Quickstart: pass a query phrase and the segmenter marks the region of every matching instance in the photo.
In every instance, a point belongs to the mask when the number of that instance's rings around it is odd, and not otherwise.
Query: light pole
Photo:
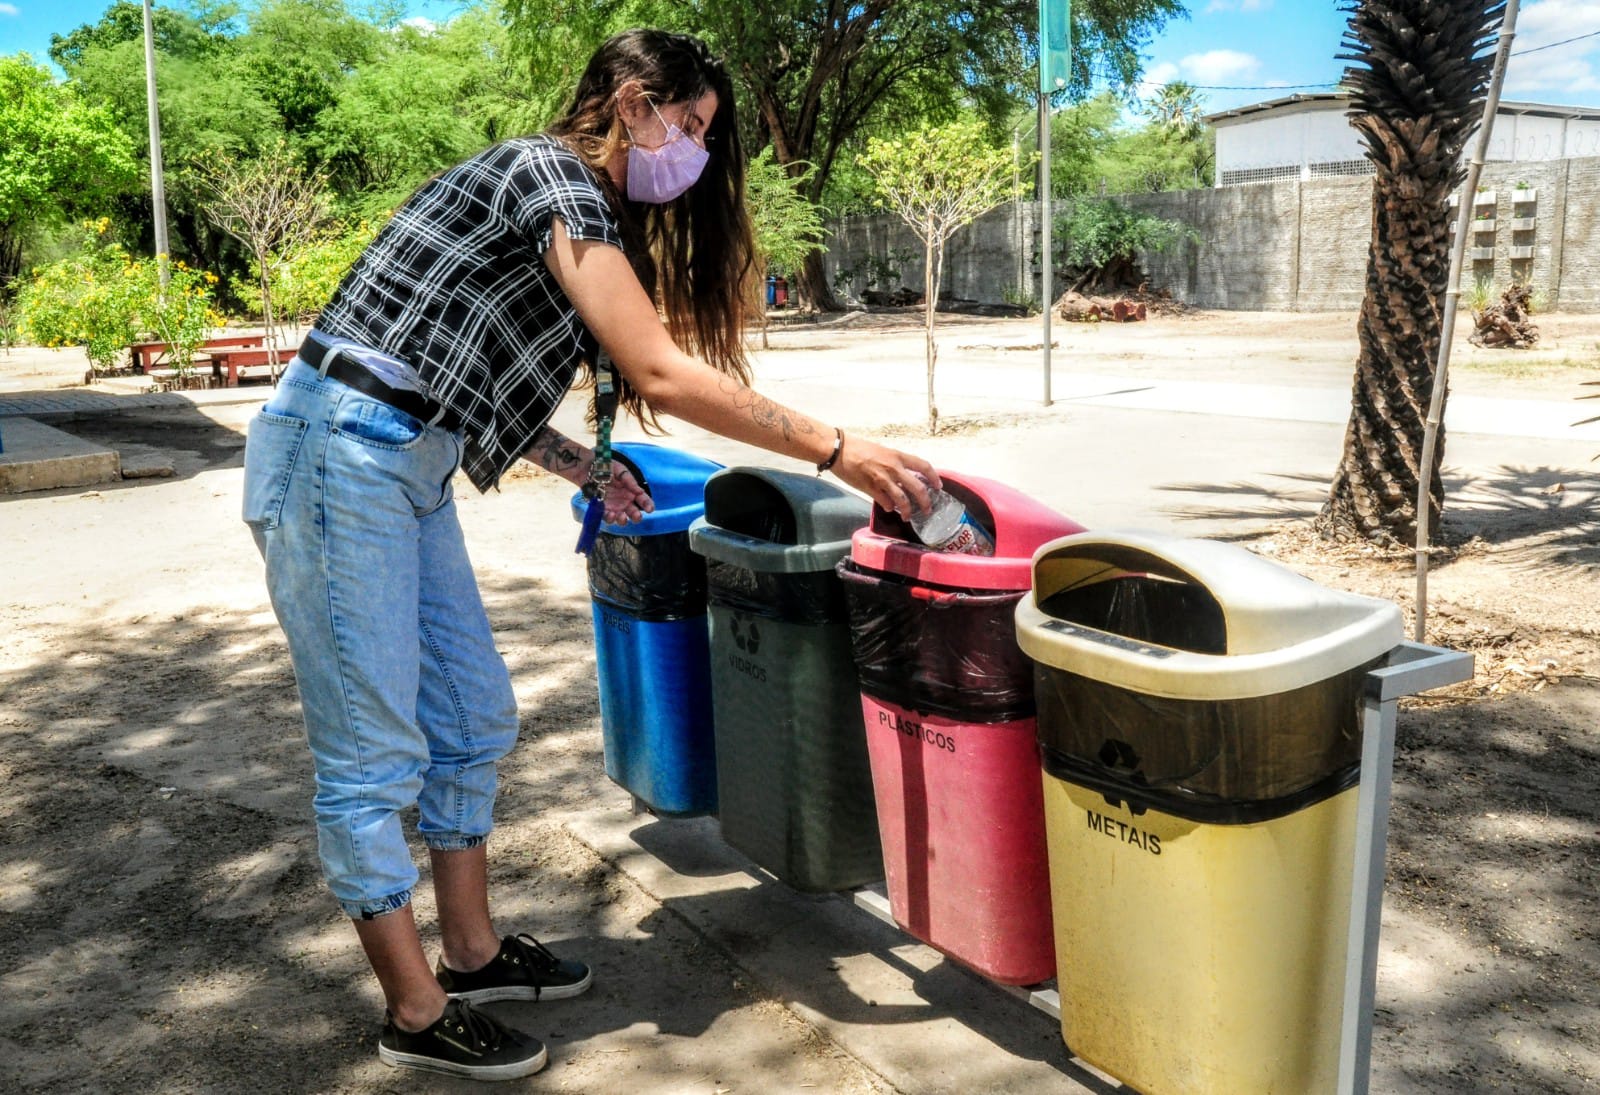
[[[166,215],[162,154],[155,68],[155,56],[151,0],[143,0],[143,24],[153,212],[155,245],[160,283],[164,288],[168,282],[170,256]]]
[[[1039,193],[1041,214],[1043,335],[1042,344],[1043,381],[1043,406],[1052,405],[1051,376],[1052,244],[1051,203],[1050,96],[1067,87],[1070,80],[1070,0],[1040,0],[1039,10],[1040,24],[1039,59],[1040,63],[1039,136],[1040,159],[1039,172]]]

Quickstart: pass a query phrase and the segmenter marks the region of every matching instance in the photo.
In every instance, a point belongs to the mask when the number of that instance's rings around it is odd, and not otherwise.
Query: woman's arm
[[[650,407],[721,435],[811,463],[822,463],[833,452],[835,429],[774,401],[682,352],[672,340],[621,250],[606,243],[570,240],[558,224],[545,255],[547,266],[617,367]],[[843,481],[869,495],[878,505],[906,516],[928,504],[927,482],[938,486],[937,475],[927,461],[852,435],[847,437],[832,471]]]
[[[547,425],[539,431],[529,449],[522,454],[524,459],[581,487],[587,482],[594,456],[593,451],[572,440]],[[653,502],[624,465],[614,463],[605,499],[605,520],[608,524],[624,525],[641,520],[643,514],[653,511]]]

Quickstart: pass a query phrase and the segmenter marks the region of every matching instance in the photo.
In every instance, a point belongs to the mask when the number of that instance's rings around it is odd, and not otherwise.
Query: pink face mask
[[[700,177],[710,155],[677,126],[666,123],[652,103],[651,108],[666,129],[666,135],[662,145],[649,150],[634,142],[628,150],[627,191],[630,200],[654,204],[670,202],[688,190]]]

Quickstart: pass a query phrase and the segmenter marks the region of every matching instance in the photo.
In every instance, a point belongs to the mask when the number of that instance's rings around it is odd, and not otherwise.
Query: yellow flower
[[[206,272],[204,276],[206,281],[210,284],[215,284],[220,280],[214,273]]]

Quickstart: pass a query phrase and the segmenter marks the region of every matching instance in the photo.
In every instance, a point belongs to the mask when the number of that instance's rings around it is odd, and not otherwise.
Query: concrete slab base
[[[1028,1002],[953,962],[857,905],[852,894],[807,895],[790,889],[722,842],[716,819],[659,819],[624,808],[591,811],[565,822],[571,832],[691,926],[750,975],[752,981],[901,1091],[925,1093],[1009,1092],[1039,1090],[1107,1095],[1130,1090],[1071,1056],[1061,1039],[1060,1024]]]
[[[16,493],[92,485],[119,480],[121,476],[120,458],[115,451],[102,448],[27,417],[7,416],[0,425],[0,493]]]

